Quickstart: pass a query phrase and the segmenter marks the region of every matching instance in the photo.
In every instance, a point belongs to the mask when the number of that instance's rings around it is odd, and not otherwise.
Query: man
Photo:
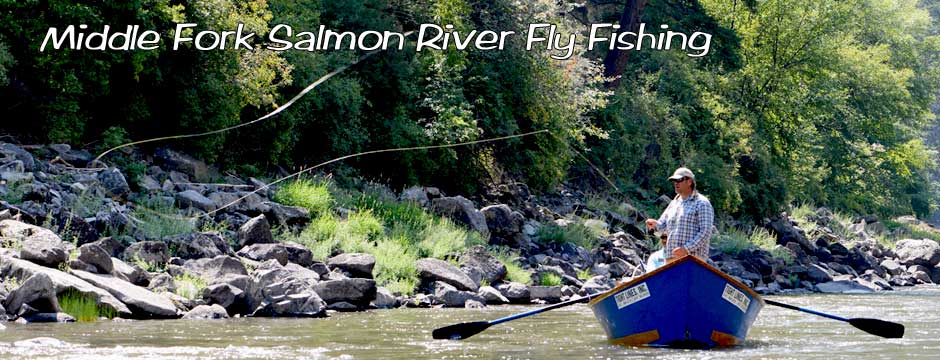
[[[677,195],[670,203],[659,219],[647,219],[646,224],[648,229],[664,228],[668,236],[664,251],[665,255],[674,258],[682,257],[690,254],[707,261],[714,220],[714,211],[708,199],[696,191],[695,175],[687,168],[679,167],[669,179],[673,183]]]

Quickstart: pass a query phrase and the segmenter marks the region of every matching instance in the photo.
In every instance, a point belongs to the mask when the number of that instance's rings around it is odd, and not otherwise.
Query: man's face
[[[674,185],[675,192],[678,194],[687,194],[691,193],[691,183],[692,183],[691,179],[687,177],[683,177],[682,179],[672,181]]]

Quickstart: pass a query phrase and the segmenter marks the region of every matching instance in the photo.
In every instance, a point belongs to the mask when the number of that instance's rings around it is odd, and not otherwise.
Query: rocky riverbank
[[[29,146],[0,143],[0,302],[0,318],[19,321],[70,321],[59,301],[66,295],[93,300],[106,313],[124,318],[221,318],[236,316],[323,317],[330,312],[413,306],[479,307],[507,303],[551,303],[602,291],[643,272],[642,265],[654,246],[640,227],[647,215],[622,202],[611,208],[590,204],[586,195],[566,187],[553,194],[533,196],[523,184],[501,185],[472,200],[428,187],[413,187],[396,194],[400,202],[411,202],[482,234],[490,245],[508,246],[518,252],[517,264],[533,278],[530,284],[509,281],[506,266],[485,247],[477,246],[444,259],[424,258],[414,264],[420,280],[414,295],[394,294],[376,282],[376,257],[361,253],[344,253],[317,259],[308,247],[278,238],[272,227],[300,232],[311,220],[309,209],[277,203],[264,182],[231,174],[222,175],[201,161],[166,148],[147,155],[128,151],[119,156],[137,161],[124,163],[123,171],[106,163],[92,164],[92,154],[63,145]],[[857,217],[847,225],[823,207],[797,222],[785,213],[760,225],[773,233],[776,248],[713,246],[710,260],[719,268],[762,293],[837,292],[873,292],[924,283],[940,283],[940,246],[935,240],[911,238],[908,227],[937,231],[911,217],[891,220],[907,227],[891,229],[874,216]],[[148,211],[156,206],[178,210],[183,221],[194,221],[192,232],[164,236],[149,228]],[[590,249],[564,241],[546,241],[545,228],[566,229],[579,226],[594,229]],[[357,209],[332,209],[339,213],[352,213]]]

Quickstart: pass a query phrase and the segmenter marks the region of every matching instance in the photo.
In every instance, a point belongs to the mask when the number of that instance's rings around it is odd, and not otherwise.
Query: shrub
[[[531,281],[531,273],[523,268],[518,260],[519,254],[507,247],[491,247],[490,250],[491,254],[500,262],[506,266],[507,271],[506,279],[512,282],[515,282],[523,284],[529,284]]]
[[[725,253],[735,256],[752,245],[750,237],[744,232],[734,228],[727,228],[719,232],[720,233],[711,239],[711,246]]]
[[[113,308],[105,306],[100,306],[92,296],[86,295],[74,290],[70,289],[56,295],[62,312],[70,315],[80,322],[90,322],[95,321],[101,317],[113,318],[117,315]]]
[[[604,230],[584,225],[586,223],[581,219],[576,219],[566,226],[560,226],[554,223],[551,223],[541,226],[536,234],[538,241],[547,244],[556,244],[569,243],[589,249],[592,249],[597,243],[599,236],[603,235]]]
[[[200,277],[186,274],[173,278],[176,285],[176,294],[191,300],[196,299],[201,296],[202,290],[206,288],[207,284],[205,280]]]
[[[544,272],[539,274],[539,284],[542,286],[560,286],[562,283],[562,278],[558,275],[554,273],[548,272]]]
[[[168,236],[191,233],[195,230],[195,220],[184,213],[180,213],[176,208],[171,205],[153,198],[148,198],[137,204],[131,214],[131,217],[140,221],[137,225],[137,229],[141,231],[146,238],[161,239]]]
[[[321,214],[329,212],[334,202],[332,195],[330,194],[327,182],[323,181],[316,182],[309,179],[299,179],[301,180],[289,181],[278,189],[275,194],[275,200],[284,204],[303,207],[309,210],[312,216],[317,216]]]

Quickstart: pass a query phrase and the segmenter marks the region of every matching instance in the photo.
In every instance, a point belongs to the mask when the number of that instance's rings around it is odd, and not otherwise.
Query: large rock
[[[295,264],[281,265],[276,260],[269,260],[261,264],[252,272],[247,297],[248,304],[253,316],[299,316],[304,317],[325,315],[326,304],[313,289],[319,279],[319,274],[315,271],[303,268]]]
[[[47,229],[14,220],[2,220],[0,223],[0,237],[16,238],[22,246],[20,253],[20,258],[48,267],[57,267],[68,260],[69,251],[73,248],[70,244],[64,242],[53,232]]]
[[[55,269],[48,268],[23,260],[5,256],[0,256],[0,278],[7,278],[26,279],[35,274],[42,273],[48,276],[54,285],[56,294],[72,289],[86,296],[89,296],[94,299],[101,305],[107,306],[114,310],[121,316],[127,316],[131,315],[130,309],[123,303],[106,291],[74,276]]]
[[[258,215],[241,226],[238,231],[238,239],[240,247],[262,243],[273,243],[277,242],[273,238],[269,224],[264,215]]]
[[[431,209],[437,213],[448,217],[460,224],[463,224],[476,231],[480,232],[484,237],[488,237],[489,233],[485,217],[480,211],[476,209],[471,201],[461,196],[454,197],[443,197],[432,200],[431,205]]]
[[[798,244],[804,252],[811,254],[815,253],[816,245],[807,238],[803,230],[795,226],[787,216],[781,216],[772,220],[764,226],[777,234],[777,244],[784,246],[789,242],[794,242]]]
[[[275,220],[276,225],[299,226],[302,226],[308,223],[310,219],[309,210],[303,207],[283,205],[275,202],[266,202],[264,203],[269,209],[264,215]]]
[[[473,291],[477,291],[478,286],[471,278],[449,263],[442,260],[430,258],[425,258],[417,261],[416,265],[419,275],[423,282],[430,284],[436,281],[442,281],[456,287],[458,290]]]
[[[927,239],[915,240],[917,239],[904,239],[896,243],[895,247],[899,262],[904,266],[920,265],[931,268],[940,263],[940,245],[935,241]]]
[[[521,283],[511,282],[501,284],[496,287],[499,292],[512,303],[529,303],[530,299],[529,287]]]
[[[480,277],[479,279],[473,279],[477,284],[484,280],[491,284],[497,283],[503,280],[507,274],[507,270],[506,266],[494,257],[482,246],[476,246],[471,248],[460,258],[464,271],[469,274],[478,273]]]
[[[347,272],[353,277],[365,278],[369,279],[373,278],[373,271],[376,261],[375,257],[369,254],[355,253],[343,253],[328,259],[327,263],[330,267],[342,269]]]
[[[529,292],[531,300],[537,299],[542,300],[548,303],[556,303],[560,301],[562,296],[562,291],[560,286],[529,286]]]
[[[203,292],[203,299],[209,304],[217,304],[225,308],[229,314],[243,313],[246,309],[245,292],[241,289],[232,285],[223,283],[207,286]]]
[[[161,148],[155,154],[155,158],[164,169],[181,172],[186,174],[194,180],[201,182],[205,182],[210,181],[209,170],[205,163],[190,156],[165,148]]]
[[[875,291],[870,288],[853,281],[847,280],[838,280],[829,282],[817,284],[816,287],[819,292],[826,293],[844,293],[848,294],[853,293],[871,293]]]
[[[323,281],[316,284],[313,288],[319,296],[328,304],[339,302],[346,302],[361,306],[366,306],[376,298],[376,285],[375,281],[371,279],[355,278],[349,278],[345,279]]]
[[[0,143],[0,164],[6,164],[15,161],[19,161],[23,164],[24,170],[31,172],[39,170],[38,164],[30,153],[19,147],[13,144],[7,143]]]
[[[142,261],[157,268],[161,268],[165,266],[169,258],[168,249],[167,244],[161,241],[142,241],[130,245],[125,250],[123,256],[125,260],[132,262]]]
[[[376,293],[376,297],[372,304],[374,307],[382,309],[389,309],[397,307],[399,303],[396,297],[387,289],[383,287],[377,287]]]
[[[513,212],[509,206],[505,204],[493,205],[484,207],[480,210],[483,214],[488,228],[492,235],[507,238],[514,236],[522,231],[522,227],[525,221],[524,216],[518,212]]]
[[[217,209],[216,203],[194,190],[186,190],[176,194],[175,198],[182,208],[195,208],[206,212],[213,211]]]
[[[110,275],[105,275],[95,274],[79,270],[72,270],[71,273],[77,277],[107,291],[119,300],[127,305],[132,312],[134,318],[173,318],[178,317],[176,306],[167,298],[135,285]]]
[[[201,259],[189,260],[184,263],[183,267],[186,271],[199,276],[205,280],[209,284],[216,283],[227,276],[240,275],[248,275],[246,268],[238,259],[228,256],[223,255],[208,259]]]
[[[215,203],[217,208],[224,212],[238,212],[255,216],[270,211],[270,206],[265,204],[263,198],[256,193],[246,192],[212,192],[207,197]]]
[[[237,255],[246,258],[257,261],[276,260],[282,265],[286,265],[290,262],[305,267],[311,266],[313,262],[312,252],[302,245],[290,242],[283,243],[271,243],[255,244],[245,247],[238,251]]]
[[[195,320],[218,319],[228,319],[229,316],[225,308],[217,304],[211,305],[199,305],[183,315],[182,319]]]
[[[119,169],[113,167],[98,173],[98,179],[105,191],[108,197],[120,199],[126,199],[128,194],[130,193],[130,188],[125,178]]]
[[[19,287],[15,289],[4,299],[3,304],[12,314],[16,315],[24,312],[22,308],[26,304],[29,312],[50,313],[55,313],[61,311],[56,295],[56,288],[48,274],[38,272],[26,279]]]
[[[496,289],[490,286],[481,286],[478,291],[477,294],[481,296],[485,299],[487,304],[502,304],[509,303],[509,299],[504,296]]]
[[[434,298],[446,307],[465,307],[466,303],[471,300],[481,303],[485,303],[486,301],[483,297],[473,292],[456,290],[457,289],[449,284],[439,281],[434,283]]]
[[[128,264],[117,258],[112,257],[111,259],[113,266],[113,270],[111,274],[121,279],[139,286],[145,286],[149,285],[149,274],[139,266],[135,264],[134,265]]]
[[[213,232],[203,232],[199,233],[194,233],[178,235],[165,238],[166,242],[176,247],[176,256],[182,259],[189,259],[212,258],[222,255],[233,255],[235,254],[224,238],[219,233]]]
[[[79,253],[78,260],[94,267],[96,272],[102,274],[110,274],[113,270],[114,266],[109,253],[97,244],[89,243],[79,247]]]
[[[429,200],[429,199],[424,187],[412,187],[407,189],[403,190],[399,198],[402,202],[412,202],[416,203],[421,206],[425,206]]]

